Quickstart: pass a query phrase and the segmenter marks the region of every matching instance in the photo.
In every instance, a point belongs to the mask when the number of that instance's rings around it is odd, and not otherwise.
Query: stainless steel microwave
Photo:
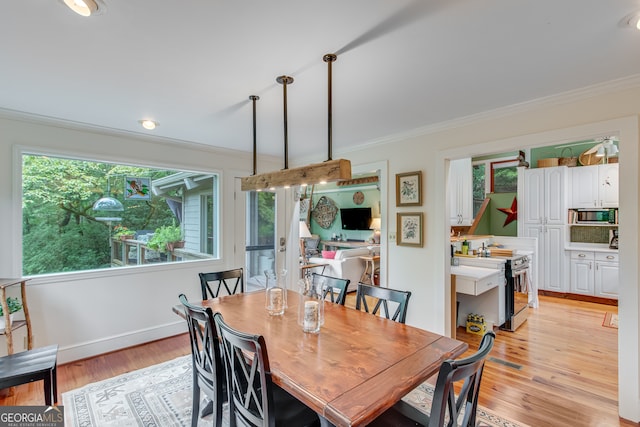
[[[616,223],[616,209],[602,209],[598,210],[588,209],[576,210],[576,223],[592,224],[595,223],[609,223],[613,224]]]

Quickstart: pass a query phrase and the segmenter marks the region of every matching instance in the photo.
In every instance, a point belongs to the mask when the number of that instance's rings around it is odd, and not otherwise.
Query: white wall
[[[448,224],[446,192],[446,174],[448,159],[515,150],[561,142],[569,142],[611,134],[619,134],[621,142],[620,172],[621,176],[620,199],[620,279],[619,380],[620,415],[635,422],[640,420],[639,338],[638,317],[640,302],[638,295],[638,180],[638,160],[640,96],[640,81],[616,82],[625,86],[598,87],[583,93],[574,93],[500,111],[493,112],[424,130],[423,134],[368,146],[365,150],[339,152],[340,157],[350,158],[355,164],[370,162],[379,159],[389,159],[389,177],[386,183],[389,189],[388,230],[394,231],[396,212],[422,211],[425,215],[425,245],[422,249],[398,246],[389,241],[387,264],[388,270],[388,286],[411,290],[412,294],[406,323],[443,333],[449,333],[447,323],[449,304]],[[424,182],[423,206],[419,208],[395,208],[395,173],[422,170]]]
[[[183,323],[171,310],[179,294],[184,292],[190,299],[201,299],[197,273],[237,267],[234,263],[234,221],[244,221],[244,211],[236,215],[233,199],[234,175],[249,175],[251,168],[251,154],[225,150],[215,150],[210,147],[184,143],[176,144],[143,137],[136,138],[68,128],[55,124],[37,124],[28,121],[0,118],[0,234],[6,237],[0,249],[0,277],[20,277],[21,229],[20,153],[23,148],[74,157],[192,171],[221,173],[220,187],[222,196],[221,259],[55,275],[35,278],[28,282],[28,299],[33,329],[35,345],[40,346],[56,343],[60,345],[59,360],[60,364],[185,331]],[[19,339],[13,341],[17,351],[23,348],[22,331],[17,329]],[[271,159],[261,160],[261,167],[278,167]],[[0,341],[0,354],[6,354],[4,343]]]

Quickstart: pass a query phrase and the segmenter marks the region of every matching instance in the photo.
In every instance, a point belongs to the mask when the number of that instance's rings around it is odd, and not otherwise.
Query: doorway
[[[440,171],[441,176],[446,183],[448,160],[471,155],[475,157],[488,153],[529,148],[536,146],[567,143],[583,139],[585,135],[604,135],[617,134],[620,138],[620,148],[624,155],[620,157],[620,219],[619,229],[622,236],[634,236],[638,235],[638,144],[639,137],[637,116],[636,116],[568,128],[511,138],[452,149],[443,150],[440,157],[444,166]],[[620,239],[620,275],[619,308],[620,318],[624,319],[618,332],[618,389],[620,416],[633,420],[638,418],[638,400],[640,396],[637,380],[639,372],[638,353],[632,349],[637,348],[639,343],[638,316],[639,296],[637,286],[638,279],[637,256],[639,244],[636,238]],[[442,278],[445,283],[445,290],[450,284],[450,267],[445,262],[445,271]],[[447,201],[444,195],[442,221],[448,223]],[[442,235],[443,250],[447,253],[450,247],[447,236]],[[546,143],[539,144],[540,140]],[[468,152],[471,147],[473,152]]]
[[[249,290],[265,287],[265,271],[274,270],[276,254],[275,248],[276,234],[275,214],[276,210],[276,193],[271,191],[249,191],[244,193],[246,206],[245,237],[245,275],[246,285]]]

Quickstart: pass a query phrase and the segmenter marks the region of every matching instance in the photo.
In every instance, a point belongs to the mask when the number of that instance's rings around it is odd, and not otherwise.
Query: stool
[[[58,344],[25,351],[1,357],[0,358],[0,389],[11,387],[35,381],[44,380],[44,385],[45,403],[49,406],[57,402],[57,358]]]

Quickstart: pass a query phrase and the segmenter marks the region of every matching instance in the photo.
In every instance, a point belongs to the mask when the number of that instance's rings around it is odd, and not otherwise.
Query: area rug
[[[192,383],[191,356],[184,356],[171,361],[134,371],[73,390],[62,394],[65,416],[65,426],[78,427],[103,426],[153,426],[162,427],[191,425]],[[199,426],[212,425],[212,415],[200,419]]]
[[[192,377],[190,356],[184,356],[173,360],[88,385],[62,394],[65,416],[65,426],[76,427],[105,426],[153,426],[162,427],[191,426]],[[478,427],[525,427],[478,406]],[[405,399],[427,413],[433,394],[433,387],[425,382],[405,397]],[[199,420],[198,426],[212,426],[212,420],[210,415]],[[223,420],[228,426],[228,414],[225,406]]]
[[[606,312],[604,318],[602,326],[617,329],[618,327],[618,314],[613,313],[609,312]]]

